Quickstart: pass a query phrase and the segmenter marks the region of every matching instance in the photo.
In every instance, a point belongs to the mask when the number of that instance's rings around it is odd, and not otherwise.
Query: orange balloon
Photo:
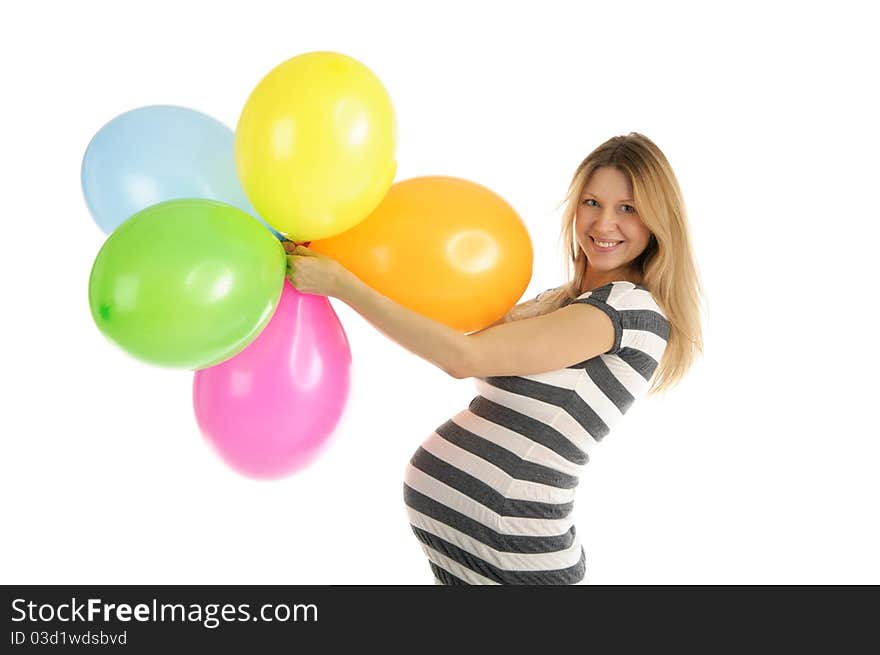
[[[498,320],[521,298],[530,281],[533,261],[533,249],[526,226],[515,210],[502,198],[488,188],[467,180],[446,176],[428,176],[404,180],[393,184],[377,208],[356,226],[330,238],[312,241],[307,247],[336,259],[372,288],[402,305],[463,332],[481,329]]]

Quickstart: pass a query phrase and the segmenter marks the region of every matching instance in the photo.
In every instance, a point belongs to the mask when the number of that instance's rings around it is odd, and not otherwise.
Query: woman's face
[[[575,224],[576,238],[587,258],[593,279],[605,279],[628,271],[633,260],[639,256],[648,245],[651,233],[639,216],[633,204],[632,190],[625,175],[615,168],[606,166],[595,170],[584,186],[576,214]]]

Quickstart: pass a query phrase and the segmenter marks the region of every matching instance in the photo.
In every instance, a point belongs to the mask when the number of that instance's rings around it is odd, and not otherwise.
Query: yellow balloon
[[[490,189],[468,180],[449,176],[427,176],[404,180],[394,184],[377,208],[357,226],[332,238],[310,242],[308,248],[336,259],[369,286],[406,307],[467,333],[488,326],[506,313],[522,296],[532,276],[533,249],[526,225],[512,206]]]
[[[246,195],[260,215],[273,227],[293,241],[300,242],[329,237],[347,230],[366,218],[381,201],[393,182],[397,167],[395,151],[397,138],[395,117],[390,97],[379,79],[362,63],[343,54],[332,52],[311,52],[287,60],[270,71],[256,86],[243,108],[235,133],[235,159],[238,175]]]

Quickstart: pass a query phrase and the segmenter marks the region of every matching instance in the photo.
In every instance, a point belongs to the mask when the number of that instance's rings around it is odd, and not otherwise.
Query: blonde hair
[[[567,254],[565,258],[567,283],[539,294],[536,298],[513,308],[501,320],[507,322],[544,314],[559,308],[565,300],[578,298],[589,262],[574,235],[574,221],[582,191],[595,170],[604,166],[613,167],[627,177],[632,188],[635,209],[652,234],[645,249],[632,263],[640,284],[649,290],[669,321],[669,336],[664,353],[652,377],[648,394],[666,391],[680,381],[703,349],[700,305],[704,295],[693,252],[683,196],[671,166],[662,152],[649,138],[631,131],[627,136],[616,136],[603,143],[585,158],[576,169],[565,198],[560,239]]]

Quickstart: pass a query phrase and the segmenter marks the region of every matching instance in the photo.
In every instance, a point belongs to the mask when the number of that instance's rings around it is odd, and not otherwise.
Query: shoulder
[[[567,368],[606,352],[615,346],[616,329],[605,313],[595,308],[577,309],[569,307],[492,327],[467,337],[461,366],[456,377],[524,376],[549,372]]]
[[[654,333],[664,339],[668,339],[669,324],[665,313],[650,290],[645,286],[628,281],[615,281],[585,292],[571,302],[592,305],[605,312],[611,319],[617,330],[646,330]]]

